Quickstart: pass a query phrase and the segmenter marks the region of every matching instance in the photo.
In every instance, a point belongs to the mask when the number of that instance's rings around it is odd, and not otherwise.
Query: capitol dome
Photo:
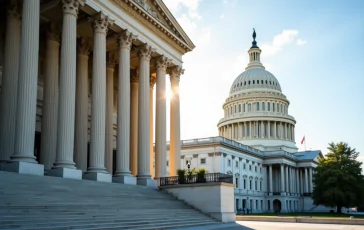
[[[244,72],[239,75],[234,81],[230,89],[230,93],[223,106],[224,112],[224,117],[218,123],[219,135],[264,151],[268,151],[285,150],[289,152],[293,152],[297,151],[295,140],[294,130],[296,122],[293,116],[288,115],[289,101],[283,93],[280,85],[277,79],[273,74],[266,70],[260,61],[260,55],[262,51],[257,45],[256,39],[256,33],[254,30],[252,45],[248,52],[249,58],[249,62]]]

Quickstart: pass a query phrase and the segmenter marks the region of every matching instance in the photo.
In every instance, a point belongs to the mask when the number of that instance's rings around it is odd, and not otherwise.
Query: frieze
[[[198,154],[193,154],[193,158],[197,158],[198,156]]]
[[[221,152],[215,152],[215,156],[221,156]]]
[[[213,157],[214,155],[214,153],[208,153],[209,158],[210,157]]]
[[[240,157],[239,156],[239,161],[242,161],[244,159]]]
[[[183,155],[181,155],[181,159],[184,159],[186,157]]]

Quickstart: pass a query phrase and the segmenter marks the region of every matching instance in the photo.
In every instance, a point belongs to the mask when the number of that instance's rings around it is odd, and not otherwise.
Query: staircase
[[[196,210],[167,193],[141,186],[128,185],[81,180],[75,180],[44,176],[26,175],[0,171],[0,229],[133,229],[137,230],[146,229],[162,229],[183,228],[215,224],[219,222]]]

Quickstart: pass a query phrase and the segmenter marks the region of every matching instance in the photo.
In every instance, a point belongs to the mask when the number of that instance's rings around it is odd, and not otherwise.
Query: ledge
[[[193,187],[213,186],[225,186],[235,188],[235,185],[233,184],[222,182],[205,182],[207,183],[202,183],[186,184],[168,185],[163,186],[159,186],[160,189],[180,188]]]
[[[236,219],[238,221],[255,221],[276,222],[283,222],[302,223],[306,223],[327,224],[336,224],[355,225],[364,225],[364,219],[355,218],[351,219],[347,218],[321,218],[299,217],[284,217],[260,216],[237,216]]]

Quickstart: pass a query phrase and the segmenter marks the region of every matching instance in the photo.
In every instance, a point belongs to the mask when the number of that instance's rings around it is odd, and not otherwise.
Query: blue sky
[[[196,45],[196,49],[183,57],[185,72],[180,81],[181,101],[181,133],[182,139],[200,138],[218,135],[217,122],[223,115],[222,105],[228,96],[231,85],[236,77],[243,71],[248,62],[247,53],[252,41],[252,28],[256,28],[258,45],[262,50],[262,62],[266,69],[273,73],[280,83],[284,93],[290,101],[289,114],[296,118],[296,146],[303,149],[300,141],[305,134],[307,149],[320,149],[325,153],[329,141],[344,141],[361,153],[360,160],[364,161],[364,18],[364,0],[322,0],[318,1],[258,0],[163,0],[175,17]]]

